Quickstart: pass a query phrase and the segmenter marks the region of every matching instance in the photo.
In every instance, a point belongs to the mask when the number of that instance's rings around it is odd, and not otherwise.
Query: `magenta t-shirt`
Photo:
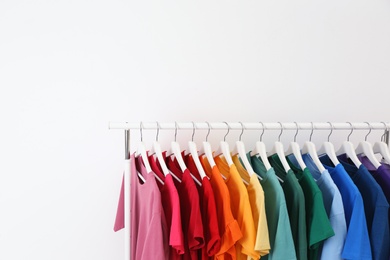
[[[167,225],[163,209],[161,203],[161,195],[153,173],[147,173],[142,164],[138,163],[133,153],[130,159],[131,196],[131,200],[130,204],[131,210],[131,259],[159,259],[163,260],[168,259],[168,248],[164,246],[167,242],[168,238],[168,232]],[[114,228],[114,232],[124,228],[124,181],[122,178],[122,184]],[[144,184],[138,177],[138,171],[142,174],[145,180]]]

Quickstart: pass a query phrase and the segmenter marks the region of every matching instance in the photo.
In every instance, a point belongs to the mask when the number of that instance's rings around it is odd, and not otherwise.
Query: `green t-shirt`
[[[301,186],[305,196],[306,222],[307,220],[307,239],[309,243],[308,258],[311,260],[318,259],[318,255],[320,247],[323,243],[323,241],[335,234],[332,228],[324,207],[323,199],[321,191],[315,182],[308,168],[302,170],[294,165],[288,157],[287,159],[288,163],[295,174]]]
[[[282,187],[285,195],[289,217],[291,229],[295,247],[296,255],[299,260],[307,260],[308,245],[307,241],[306,224],[305,198],[303,191],[296,178],[292,170],[290,170],[286,173],[279,158],[277,154],[273,154],[268,158],[270,163],[275,170],[277,176],[283,180]]]
[[[276,176],[273,168],[267,171],[260,158],[253,156],[251,157],[248,152],[248,160],[250,161],[254,171],[261,177],[260,183],[264,191],[265,197],[265,205],[267,222],[268,226],[270,245],[271,249],[268,255],[260,257],[263,260],[293,260],[297,259],[295,251],[287,209],[286,200],[282,189]]]

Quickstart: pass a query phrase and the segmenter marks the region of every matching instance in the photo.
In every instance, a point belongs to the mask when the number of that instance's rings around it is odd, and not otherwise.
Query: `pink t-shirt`
[[[161,200],[163,207],[169,232],[169,252],[169,259],[172,260],[182,259],[182,255],[184,254],[184,240],[182,226],[182,220],[180,203],[179,196],[171,175],[164,176],[161,170],[157,161],[152,157],[154,156],[149,156],[149,162],[153,171],[164,181],[164,185],[159,184],[160,189],[161,193]]]
[[[131,244],[131,259],[159,259],[164,260],[168,258],[168,251],[165,245],[168,239],[168,232],[167,225],[163,209],[161,203],[161,195],[153,173],[147,173],[144,167],[138,162],[138,165],[134,154],[132,154],[130,160],[131,196]],[[122,184],[114,230],[116,231],[124,228],[124,182],[122,179]],[[144,184],[138,177],[138,171],[142,174],[145,180]]]

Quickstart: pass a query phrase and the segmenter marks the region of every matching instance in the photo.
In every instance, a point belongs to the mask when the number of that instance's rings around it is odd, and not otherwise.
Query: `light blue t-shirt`
[[[325,210],[327,214],[335,234],[334,236],[329,238],[325,241],[323,245],[322,252],[320,255],[320,260],[327,260],[331,259],[333,260],[342,259],[342,253],[347,233],[347,229],[342,198],[340,192],[331,177],[327,169],[321,173],[318,169],[314,163],[312,159],[309,154],[304,154],[302,157],[307,167],[310,171],[318,186],[322,193]]]
[[[330,175],[340,192],[342,197],[347,227],[347,234],[342,254],[342,258],[347,259],[356,259],[367,260],[372,259],[370,241],[367,228],[364,206],[362,197],[358,189],[349,176],[341,164],[334,166],[327,155],[322,155],[320,160],[328,171]]]

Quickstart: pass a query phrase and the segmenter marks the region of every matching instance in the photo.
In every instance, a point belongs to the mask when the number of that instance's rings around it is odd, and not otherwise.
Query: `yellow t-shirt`
[[[251,207],[247,190],[234,164],[228,167],[226,160],[222,157],[218,156],[214,158],[216,165],[220,171],[226,178],[225,182],[229,190],[231,201],[231,207],[233,215],[237,221],[241,229],[243,236],[236,244],[237,260],[247,260],[248,255],[254,259],[259,259],[260,255],[255,249],[256,232]]]
[[[249,199],[251,206],[256,233],[256,240],[254,249],[262,256],[269,254],[270,248],[269,236],[265,208],[265,201],[264,192],[256,174],[250,176],[246,170],[242,165],[237,155],[232,157],[232,158],[235,165],[242,179],[243,179],[248,183],[247,188]]]

